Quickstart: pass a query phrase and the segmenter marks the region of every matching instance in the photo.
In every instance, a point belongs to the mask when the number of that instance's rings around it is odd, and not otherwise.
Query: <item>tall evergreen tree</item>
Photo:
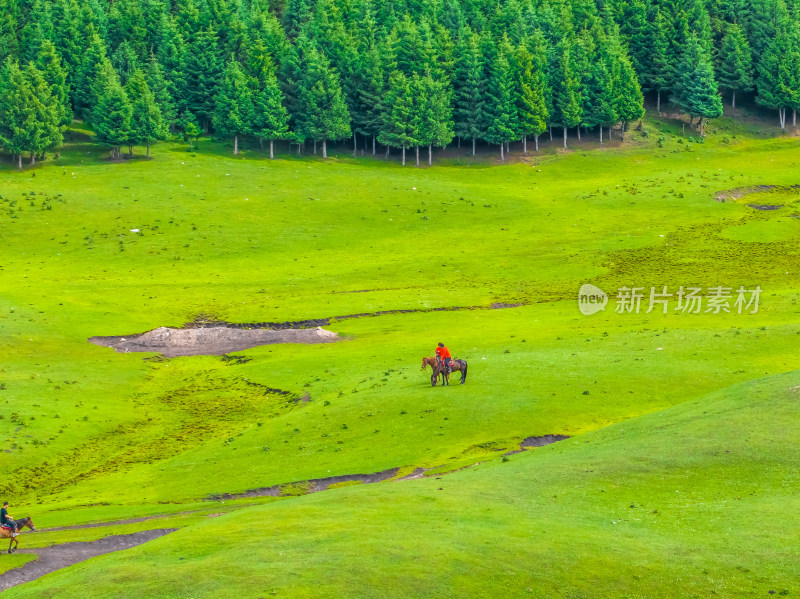
[[[482,126],[485,121],[485,117],[483,112],[486,99],[486,81],[484,77],[484,65],[479,43],[479,37],[468,28],[463,28],[456,47],[455,58],[455,75],[453,80],[454,94],[454,121],[455,133],[459,138],[472,139],[472,155],[476,150],[476,140],[483,137],[485,132]]]
[[[4,63],[7,58],[18,59],[19,46],[18,33],[18,29],[19,9],[17,0],[0,0],[0,62]]]
[[[518,77],[516,82],[517,88],[516,98],[520,132],[523,137],[523,151],[527,156],[527,137],[532,134],[536,141],[536,149],[538,152],[538,136],[546,130],[548,116],[545,97],[545,87],[544,74],[541,67],[545,59],[544,55],[534,63],[534,58],[524,45],[520,45],[517,51]]]
[[[517,104],[515,80],[505,42],[500,48],[495,59],[487,87],[487,129],[484,137],[487,142],[500,145],[501,162],[505,160],[504,145],[517,137],[518,125]]]
[[[444,147],[452,141],[454,134],[449,91],[442,82],[435,80],[429,72],[423,77],[417,76],[418,87],[414,92],[415,97],[420,100],[420,112],[418,141],[420,145],[428,145],[428,165],[432,166],[432,147]],[[417,155],[417,166],[419,166],[418,153]]]
[[[146,147],[146,157],[150,157],[150,147],[159,141],[165,139],[167,134],[167,127],[164,121],[160,107],[148,85],[143,71],[137,69],[131,76],[125,89],[132,108],[131,115],[131,136],[129,142],[130,146],[137,145]]]
[[[681,61],[676,69],[676,79],[672,101],[690,115],[690,122],[694,115],[700,116],[698,125],[703,136],[703,118],[715,118],[721,116],[723,112],[722,104],[714,74],[711,58],[695,35],[690,35],[688,39]]]
[[[69,125],[72,119],[72,112],[69,100],[69,91],[67,83],[67,76],[60,57],[57,53],[54,45],[50,40],[45,40],[42,44],[41,48],[36,60],[36,66],[39,70],[47,83],[51,86],[52,94],[57,100],[58,104],[59,122],[60,125]]]
[[[198,118],[202,127],[208,130],[214,111],[215,99],[222,77],[223,64],[220,57],[217,34],[213,28],[207,28],[196,33],[186,49],[180,69],[181,73],[181,88],[179,92],[178,105],[181,110],[188,110]]]
[[[94,83],[97,79],[103,64],[108,61],[105,44],[97,32],[90,29],[88,37],[88,46],[85,52],[78,71],[74,80],[73,95],[73,105],[78,116],[84,119],[88,119],[92,111],[97,104],[99,99],[94,92]]]
[[[753,89],[753,69],[749,44],[740,27],[736,24],[730,24],[721,45],[718,72],[720,87],[731,93],[731,106],[735,108],[736,96],[737,92],[747,92]]]
[[[283,104],[283,99],[277,79],[274,68],[268,60],[263,63],[258,77],[253,79],[254,89],[252,94],[254,111],[252,126],[252,133],[261,140],[268,140],[270,147],[270,159],[274,159],[274,140],[292,139],[289,130],[289,115]]]
[[[61,123],[63,116],[63,109],[52,87],[31,61],[25,69],[23,73],[27,89],[29,90],[28,98],[31,117],[28,121],[27,144],[26,150],[29,151],[31,164],[35,164],[36,157],[47,149],[53,147],[58,147],[62,144],[64,127]]]
[[[17,159],[18,168],[22,170],[22,154],[27,148],[30,128],[32,124],[33,117],[31,109],[31,101],[32,93],[22,73],[16,60],[8,58],[0,72],[0,144]]]
[[[213,122],[214,128],[218,135],[226,137],[233,137],[234,143],[234,155],[238,155],[238,141],[240,136],[251,132],[254,115],[252,92],[248,78],[243,72],[238,62],[230,59],[226,66],[222,82],[219,88],[213,115]]]
[[[552,81],[554,102],[554,112],[551,122],[563,128],[563,147],[567,150],[567,134],[568,128],[575,127],[581,123],[582,115],[580,81],[573,69],[571,57],[571,42],[567,39],[560,41],[557,53],[557,68]]]
[[[327,158],[327,141],[336,141],[350,136],[351,131],[349,114],[343,96],[338,74],[331,68],[327,58],[311,45],[305,55],[305,72],[299,86],[298,105],[302,118],[301,129],[304,136],[314,141],[322,141],[323,158]]]
[[[131,121],[132,113],[132,107],[115,71],[106,58],[98,77],[96,87],[99,91],[98,103],[92,113],[92,124],[95,130],[97,141],[110,147],[112,159],[119,159],[121,155],[121,147],[129,144],[132,137]]]
[[[418,111],[414,105],[411,87],[405,74],[397,69],[390,74],[384,116],[384,125],[378,137],[380,143],[389,147],[402,148],[402,165],[405,166],[406,158],[406,149],[419,143],[419,132]]]

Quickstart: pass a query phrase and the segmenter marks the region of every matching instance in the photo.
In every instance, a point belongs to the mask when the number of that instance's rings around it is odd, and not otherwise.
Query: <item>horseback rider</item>
[[[451,370],[450,366],[450,362],[452,358],[451,354],[448,348],[442,343],[438,343],[438,345],[435,351],[438,363],[444,366],[447,373],[450,374]]]
[[[0,509],[0,525],[7,526],[10,528],[12,534],[12,538],[18,535],[16,523],[15,522],[8,513],[8,501],[5,501]]]

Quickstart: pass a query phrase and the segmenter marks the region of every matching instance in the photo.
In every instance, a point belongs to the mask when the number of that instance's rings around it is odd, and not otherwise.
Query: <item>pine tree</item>
[[[29,63],[23,73],[27,89],[29,90],[29,109],[31,117],[27,122],[27,145],[25,149],[30,152],[31,164],[35,164],[36,156],[52,147],[59,147],[63,141],[63,132],[64,128],[61,124],[63,111],[58,99],[54,94],[53,89],[33,63]]]
[[[238,141],[240,136],[251,132],[254,115],[252,92],[248,78],[243,72],[238,62],[230,59],[226,66],[223,78],[216,99],[216,104],[213,115],[213,125],[217,134],[226,137],[234,137],[234,155],[238,155]]]
[[[45,80],[51,87],[53,96],[58,100],[59,125],[69,125],[72,119],[72,112],[69,100],[69,91],[67,83],[67,76],[60,57],[57,53],[56,49],[53,43],[45,39],[36,60],[36,66],[42,74]]]
[[[351,134],[350,117],[344,100],[338,75],[331,67],[326,57],[310,45],[306,53],[306,71],[299,85],[298,98],[299,112],[302,116],[301,129],[304,136],[313,140],[322,142],[323,158],[327,158],[327,140],[336,141],[347,137]]]
[[[7,58],[18,59],[19,43],[17,33],[18,27],[19,9],[17,0],[0,0],[0,62],[4,63]]]
[[[442,82],[435,80],[429,73],[422,77],[417,77],[419,87],[413,92],[415,97],[420,100],[420,121],[418,140],[419,144],[428,146],[428,165],[432,166],[432,147],[444,147],[451,142],[454,136],[452,116],[452,110],[450,106],[450,96],[448,90]],[[417,153],[417,167],[419,165]]]
[[[500,144],[501,162],[505,160],[504,147],[506,143],[516,138],[516,133],[518,128],[516,92],[513,73],[505,48],[501,47],[495,59],[487,87],[487,128],[483,138],[489,143]]]
[[[380,132],[383,121],[383,104],[385,92],[384,76],[378,48],[372,48],[361,53],[358,70],[359,74],[356,90],[356,101],[352,113],[355,130],[363,135],[372,137],[372,154],[376,152],[375,143],[377,136]]]
[[[27,149],[30,124],[32,119],[31,108],[31,101],[32,93],[16,61],[8,57],[0,74],[0,144],[18,160],[18,168],[22,170],[22,154]]]
[[[523,44],[517,49],[517,64],[519,65],[516,97],[518,102],[517,108],[520,132],[523,137],[523,152],[527,156],[527,137],[532,134],[536,140],[536,149],[538,152],[538,136],[546,130],[548,116],[545,97],[545,88],[544,75],[540,66],[544,61],[544,56],[537,60],[535,66],[533,56]]]
[[[735,109],[736,96],[737,92],[744,92],[751,91],[753,87],[753,68],[749,44],[740,27],[736,24],[731,24],[722,42],[720,50],[720,60],[718,70],[719,86],[731,93],[731,106]]]
[[[163,121],[168,128],[177,121],[177,110],[174,99],[171,93],[172,87],[164,74],[164,69],[155,56],[151,56],[144,74],[149,88],[153,94],[162,115]]]
[[[710,57],[696,36],[692,34],[687,40],[685,49],[681,61],[676,69],[676,78],[672,102],[690,115],[690,122],[694,115],[700,116],[699,121],[701,136],[703,135],[703,118],[715,118],[721,116],[723,112],[722,104]]]
[[[419,143],[419,124],[417,120],[418,115],[413,102],[411,88],[407,77],[400,70],[395,70],[390,74],[384,116],[384,123],[378,139],[381,144],[392,147],[402,148],[402,165],[405,166],[406,149]]]
[[[131,137],[128,145],[146,146],[146,157],[150,157],[150,146],[166,138],[167,130],[159,105],[149,87],[144,74],[141,70],[136,70],[131,76],[125,88],[126,93],[131,104]]]
[[[454,94],[454,113],[453,111],[455,133],[458,137],[472,140],[472,154],[475,155],[476,139],[482,138],[485,132],[482,126],[485,120],[483,112],[486,92],[486,82],[484,78],[484,66],[479,44],[479,37],[466,27],[461,33],[456,50],[455,75],[453,80]]]
[[[223,65],[219,55],[218,40],[216,32],[211,27],[196,33],[186,49],[180,69],[181,73],[181,88],[179,92],[178,104],[181,110],[188,110],[198,118],[202,127],[207,130],[211,122],[214,111],[215,99],[222,77],[222,71]]]
[[[119,159],[121,155],[121,147],[129,144],[132,137],[131,123],[132,113],[132,107],[116,73],[107,59],[105,65],[100,74],[102,81],[98,86],[102,91],[95,109],[92,114],[92,124],[95,130],[97,141],[111,148],[112,159]]]
[[[89,44],[85,52],[79,69],[76,75],[73,90],[73,105],[77,114],[84,119],[88,119],[92,111],[98,102],[98,98],[94,92],[94,83],[97,79],[103,64],[108,61],[106,54],[106,47],[99,34],[91,29],[89,33]]]
[[[557,66],[552,80],[553,92],[554,113],[551,122],[563,128],[563,147],[567,150],[567,128],[578,126],[582,119],[581,97],[580,82],[572,67],[570,42],[565,39],[560,42],[557,52]]]
[[[586,98],[583,119],[584,125],[588,127],[598,127],[600,143],[603,144],[603,127],[612,127],[619,119],[618,109],[620,89],[620,64],[615,49],[609,40],[601,38],[598,42],[598,50],[596,59],[590,68],[590,72],[584,92]]]
[[[253,134],[261,140],[269,140],[270,148],[270,159],[274,159],[274,140],[291,139],[289,131],[289,115],[283,104],[283,99],[274,69],[267,55],[258,77],[253,79],[254,89],[252,94],[254,110],[252,126]]]
[[[623,137],[628,123],[640,119],[644,114],[644,100],[640,85],[633,67],[623,49],[617,46],[616,57],[619,67],[619,72],[615,111],[618,118],[623,121],[622,130]],[[712,118],[721,115],[721,106],[718,96],[709,96],[705,105],[707,112],[703,115]],[[720,110],[720,114],[715,114],[711,105],[716,97]],[[710,79],[713,83],[713,71]],[[710,67],[710,60],[707,65]]]

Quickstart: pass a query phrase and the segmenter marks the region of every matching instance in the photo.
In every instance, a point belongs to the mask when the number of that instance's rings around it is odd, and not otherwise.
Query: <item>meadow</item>
[[[0,415],[2,488],[15,516],[32,515],[40,532],[20,536],[21,547],[45,546],[170,525],[181,530],[133,549],[92,559],[4,592],[10,597],[410,597],[745,597],[800,594],[796,549],[798,399],[798,277],[800,226],[797,137],[727,118],[712,122],[705,140],[689,137],[679,121],[651,116],[620,145],[575,144],[570,152],[545,151],[501,165],[488,155],[446,154],[430,169],[341,152],[328,159],[282,155],[272,162],[253,147],[234,158],[227,147],[206,138],[195,152],[178,143],[155,146],[151,157],[111,162],[84,130],[73,129],[61,155],[30,170],[0,169]],[[321,345],[270,345],[222,356],[164,358],[155,354],[119,353],[87,343],[91,336],[126,335],[195,322],[276,323],[326,318],[344,341]],[[613,299],[621,287],[762,289],[758,310],[684,313],[673,308],[617,313]],[[470,365],[466,385],[433,386],[419,363],[441,340]],[[308,480],[397,469],[389,482],[347,485],[308,495]],[[605,311],[586,317],[578,311],[578,289],[588,282],[606,291],[611,300]],[[47,532],[48,527],[162,516],[133,524]],[[571,438],[511,455],[525,438],[551,434]],[[240,493],[282,484],[284,496],[235,498]],[[0,571],[18,567],[32,556],[2,554]],[[396,480],[424,468],[419,479]]]

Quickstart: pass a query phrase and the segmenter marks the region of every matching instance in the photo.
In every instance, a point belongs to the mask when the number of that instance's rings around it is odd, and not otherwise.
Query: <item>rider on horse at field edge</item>
[[[8,513],[8,501],[5,501],[0,509],[0,525],[9,526],[12,533],[12,537],[16,537],[18,534],[16,524],[13,520]]]
[[[443,364],[448,374],[451,372],[450,366],[450,362],[452,358],[451,354],[448,348],[442,343],[438,343],[438,345],[435,351],[437,359],[440,364]]]

